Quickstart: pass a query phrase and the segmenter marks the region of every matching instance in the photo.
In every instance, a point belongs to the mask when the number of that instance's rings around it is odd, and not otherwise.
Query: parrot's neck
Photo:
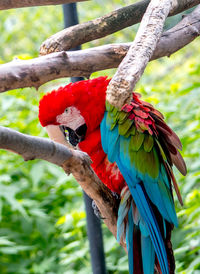
[[[101,143],[101,137],[100,130],[99,128],[97,129],[91,133],[86,134],[86,136],[85,140],[79,143],[79,148],[90,156],[92,161],[92,167],[99,178],[110,190],[119,194],[120,194],[122,189],[125,185],[126,184],[123,177],[116,164],[117,163],[110,163],[107,158],[107,156],[104,152]]]

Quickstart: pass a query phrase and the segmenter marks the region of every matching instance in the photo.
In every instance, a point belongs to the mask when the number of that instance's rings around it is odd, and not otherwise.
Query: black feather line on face
[[[85,139],[85,135],[86,135],[87,128],[86,124],[84,124],[82,125],[75,130],[72,129],[68,127],[62,125],[61,127],[60,125],[60,128],[64,135],[67,140],[68,141],[69,141],[71,145],[75,146],[79,143]]]

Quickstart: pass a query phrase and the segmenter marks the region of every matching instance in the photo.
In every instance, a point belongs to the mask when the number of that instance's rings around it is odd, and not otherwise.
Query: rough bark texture
[[[89,0],[1,0],[0,3],[0,10],[3,10],[15,8],[29,7],[36,6],[54,5],[57,5],[62,4],[76,2],[87,1]]]
[[[121,8],[106,15],[102,17],[92,20],[88,22],[76,25],[65,29],[55,34],[42,43],[40,51],[40,54],[43,55],[58,51],[68,50],[82,44],[108,35],[125,28],[140,22],[145,11],[150,1],[148,0],[144,0],[126,7]],[[170,14],[170,16],[174,15],[192,7],[199,4],[199,0],[175,0],[173,4]]]
[[[18,88],[31,87],[35,87],[37,88],[41,85],[51,80],[63,77],[80,76],[88,76],[93,72],[110,68],[116,68],[125,56],[131,44],[130,42],[126,44],[119,44],[107,45],[85,50],[73,52],[67,52],[55,53],[30,60],[20,61],[21,60],[11,62],[0,66],[0,92]],[[192,41],[198,36],[200,35],[200,4],[192,13],[186,16],[174,27],[166,32],[164,32],[158,43],[151,59],[156,59],[165,56],[169,56]]]
[[[191,42],[197,37],[200,35],[200,5],[198,5],[194,10],[194,11],[189,14],[184,16],[182,20],[174,27],[163,33],[163,34],[157,45],[152,57],[154,59],[161,58],[159,57],[166,56],[170,56],[173,52],[177,51],[186,45]],[[165,53],[165,55],[161,54]]]
[[[115,32],[128,26],[138,23],[141,19],[148,5],[149,1],[145,0],[138,3],[119,9],[108,14],[102,17],[80,24],[67,28],[55,34],[42,43],[40,50],[40,54],[43,55],[58,51],[68,50],[82,44],[105,36]]]
[[[124,104],[130,102],[132,94],[133,89],[140,78],[156,47],[158,41],[161,36],[163,30],[163,26],[166,18],[167,17],[172,5],[173,0],[152,0],[149,5],[142,20],[134,41],[129,49],[128,53],[119,66],[117,71],[112,79],[108,85],[106,98],[109,103],[117,108],[121,109]]]
[[[99,209],[105,223],[116,238],[116,225],[118,204],[119,202],[112,194],[110,190],[101,182],[92,169],[90,165],[91,162],[87,154],[77,150],[75,151],[70,150],[65,146],[45,138],[35,137],[23,134],[13,130],[6,128],[0,126],[0,148],[3,149],[9,150],[22,156],[26,161],[31,160],[38,159],[42,159],[62,167],[67,174],[72,173],[83,189],[95,202]]]
[[[115,237],[116,237],[117,233],[117,214],[118,210],[119,202],[112,194],[110,190],[101,182],[94,172],[90,166],[90,163],[85,156],[83,157],[75,157],[64,162],[62,166],[64,170],[67,174],[72,173],[75,178],[78,182],[82,188],[87,194],[90,197],[94,200],[101,214],[102,218],[104,222]],[[75,151],[75,155],[81,152],[79,151]],[[123,247],[125,245],[122,243]]]
[[[61,166],[67,159],[71,159],[72,155],[72,151],[68,149],[64,146],[45,138],[42,138],[26,135],[10,129],[0,126],[0,148],[3,149],[9,150],[22,156],[26,162],[28,160],[41,159],[46,160],[57,165]]]
[[[174,0],[172,4],[172,6],[170,10],[169,16],[175,15],[181,12],[183,12],[183,11],[193,7],[199,4],[200,2],[199,0]]]

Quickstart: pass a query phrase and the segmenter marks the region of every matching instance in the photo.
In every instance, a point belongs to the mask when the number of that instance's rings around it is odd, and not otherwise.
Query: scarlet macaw
[[[180,202],[182,205],[182,200],[172,169],[173,163],[182,174],[186,175],[186,166],[178,150],[183,149],[178,136],[165,124],[163,115],[150,104],[141,100],[139,94],[134,92],[131,103],[124,105],[122,109],[118,109],[106,102],[106,91],[109,81],[105,76],[94,79],[73,83],[45,95],[41,100],[39,106],[39,118],[41,125],[47,129],[50,137],[62,144],[66,144],[66,137],[73,146],[77,145],[81,150],[88,153],[92,160],[92,166],[97,175],[108,188],[121,196],[121,200],[118,212],[117,229],[117,241],[126,240],[129,262],[129,273],[153,274],[155,267],[159,273],[174,273],[174,258],[170,240],[172,227],[178,225],[173,199],[172,188],[173,184]]]

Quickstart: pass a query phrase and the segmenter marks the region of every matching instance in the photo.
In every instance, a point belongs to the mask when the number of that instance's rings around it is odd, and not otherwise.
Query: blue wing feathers
[[[106,123],[106,115],[104,115],[104,117],[100,125],[101,135],[101,141],[102,147],[105,153],[108,154],[108,147],[107,138],[107,134],[109,131],[107,130]]]
[[[141,235],[141,248],[142,256],[143,266],[143,270],[144,274],[154,274],[154,270],[155,254],[154,248],[151,240],[149,236],[147,237]]]
[[[122,164],[120,169],[122,173],[121,168],[125,168],[127,173],[129,171],[131,175],[132,179],[131,181],[131,185],[134,185],[139,182],[142,181],[144,182],[144,186],[150,199],[158,208],[160,212],[166,220],[173,223],[176,227],[177,225],[177,219],[175,211],[174,205],[168,185],[166,187],[166,183],[163,183],[163,177],[160,171],[159,176],[156,180],[152,181],[154,180],[149,176],[147,174],[143,174],[139,172],[131,162],[130,160],[129,151],[129,145],[130,137],[126,139],[123,135],[118,138],[118,142],[120,139],[120,151],[118,154],[116,151],[116,156],[119,155],[120,161],[124,164]],[[167,185],[168,183],[169,185],[167,176],[165,174],[165,182],[167,179]],[[162,182],[161,187],[159,182]],[[117,158],[115,158],[116,163],[117,162]],[[116,133],[116,128],[115,131]]]
[[[170,190],[164,185],[162,181],[158,180],[158,187],[160,190],[162,200],[167,212],[168,212],[169,218],[167,220],[171,223],[173,223],[177,228],[178,224],[178,221],[177,216],[175,210],[174,203],[171,194]]]
[[[112,131],[111,130],[109,135],[108,133],[108,149],[109,147],[108,152],[108,159],[111,163],[115,162],[115,160],[117,156],[119,149],[118,150],[119,144],[119,136],[117,127],[115,127]]]
[[[159,176],[160,174],[160,179],[163,180],[163,181],[168,188],[169,190],[170,188],[170,183],[168,178],[166,172],[165,168],[163,164],[161,164],[160,167],[160,172]]]
[[[157,183],[149,183],[147,182],[144,186],[147,193],[149,197],[157,207],[161,213],[164,218],[169,222],[172,223],[177,226],[178,223],[176,214],[173,201],[171,197],[171,194],[169,190],[162,182],[163,181],[158,180]]]
[[[135,188],[131,185],[132,179],[132,178],[129,173],[123,166],[123,165],[118,157],[117,162],[119,168],[122,173],[123,176],[129,187],[129,189],[140,213],[146,224],[149,234],[154,245],[155,250],[160,264],[161,265],[162,273],[164,274],[164,273],[168,274],[169,273],[168,268],[168,263],[167,256],[164,243],[162,237],[160,230],[155,217],[148,202],[147,201],[148,198],[144,195],[143,189],[141,188],[140,184],[136,184]]]
[[[135,191],[131,191],[131,188],[130,190],[133,196],[133,198],[137,206],[139,211],[145,222],[149,231],[149,234],[151,239],[161,267],[162,273],[169,273],[167,256],[164,243],[163,240],[158,224],[155,217],[147,198],[145,195],[144,191],[140,184],[136,184]]]
[[[157,207],[163,217],[163,227],[164,235],[166,235],[166,229],[165,220],[177,225],[177,219],[174,207],[174,204],[171,193],[170,184],[165,168],[161,162],[159,165],[159,175],[155,178],[151,178],[147,173],[143,174],[139,171],[130,158],[130,136],[127,138],[119,134],[117,123],[111,126],[106,112],[101,124],[101,134],[102,146],[105,153],[107,153],[109,161],[116,162],[127,184],[140,215],[140,221],[138,225],[141,231],[141,249],[143,261],[143,268],[144,274],[153,274],[154,271],[155,255],[156,254],[163,274],[168,274],[169,271],[167,255],[162,233],[161,232],[152,208],[150,201]],[[122,202],[119,208],[117,227],[117,238],[119,242],[125,228],[123,221],[128,213],[128,225],[126,225],[126,235],[129,258],[129,265],[130,273],[133,273],[133,245],[134,215],[132,212],[131,207],[128,211],[126,204]]]
[[[133,265],[133,238],[134,224],[132,212],[132,208],[130,208],[128,214],[128,225],[126,233],[126,239],[128,255],[129,267],[129,273],[133,273],[134,266]]]
[[[129,209],[127,202],[130,196],[128,192],[126,192],[124,196],[121,200],[118,211],[117,228],[117,241],[120,242],[120,240],[123,236],[124,232],[124,227],[125,227],[124,223],[124,219],[128,213]]]
[[[123,163],[123,168],[125,165],[127,173],[128,169],[131,173],[133,179],[134,178],[131,183],[132,185],[139,182],[141,179],[145,184],[145,189],[149,195],[150,199],[159,209],[164,218],[170,222],[174,223],[174,225],[177,225],[177,219],[174,207],[174,204],[171,198],[171,195],[165,183],[162,188],[159,188],[158,184],[151,178],[146,174],[142,174],[137,170],[133,164],[131,164],[129,153],[129,145],[130,137],[128,138],[123,137],[125,136],[120,136],[120,138],[118,138],[118,143],[120,139],[120,151],[119,153],[121,162]],[[168,185],[169,183],[168,184],[168,179],[169,178],[165,177],[165,182],[166,180]],[[110,144],[109,149],[113,150],[113,148]],[[158,181],[161,176],[162,179],[162,174],[160,174],[157,181]],[[117,134],[117,126],[115,129],[115,134]],[[115,156],[119,155],[116,151]],[[164,196],[165,200],[162,200]],[[117,158],[116,156],[115,160],[115,162]]]

